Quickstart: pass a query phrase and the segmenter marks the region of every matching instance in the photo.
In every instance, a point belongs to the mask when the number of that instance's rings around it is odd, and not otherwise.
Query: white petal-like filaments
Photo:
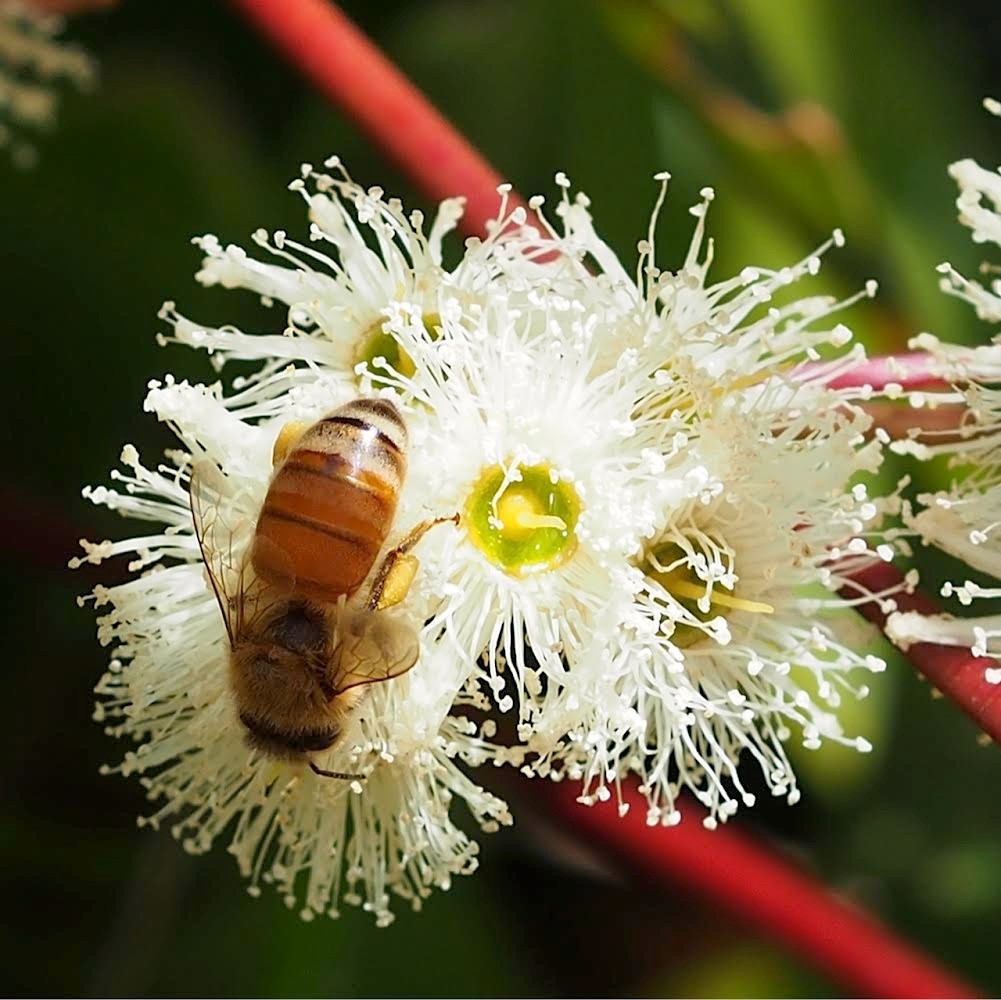
[[[199,851],[223,834],[253,884],[271,881],[312,915],[356,900],[387,922],[393,892],[414,901],[475,864],[475,846],[452,818],[460,799],[483,830],[511,821],[502,802],[481,789],[462,768],[491,762],[580,781],[585,802],[615,794],[625,775],[640,776],[654,822],[676,822],[679,789],[689,788],[718,821],[754,798],[737,774],[741,759],[757,760],[768,787],[794,801],[798,793],[784,748],[787,740],[852,742],[836,721],[840,698],[864,694],[854,675],[882,665],[858,654],[838,615],[856,602],[836,594],[850,571],[893,554],[880,520],[896,501],[870,498],[854,477],[878,467],[882,452],[852,391],[827,387],[840,366],[859,356],[846,327],[827,318],[848,303],[817,296],[772,306],[778,290],[817,271],[817,254],[781,271],[752,268],[710,285],[705,191],[690,249],[678,272],[661,271],[655,260],[655,219],[640,246],[635,279],[596,234],[584,196],[559,203],[556,225],[527,228],[522,210],[504,208],[483,240],[471,240],[455,268],[444,267],[441,242],[462,207],[447,201],[430,229],[376,189],[362,190],[332,161],[328,175],[305,168],[298,183],[312,224],[309,241],[259,234],[260,261],[206,236],[202,282],[247,289],[288,309],[279,328],[260,334],[200,326],[167,304],[162,314],[179,342],[262,365],[224,390],[164,381],[152,385],[146,406],[178,434],[183,448],[173,465],[149,472],[131,451],[125,491],[93,490],[91,498],[152,523],[148,535],[89,547],[85,559],[130,552],[143,575],[117,588],[98,588],[102,640],[115,647],[112,668],[102,681],[99,713],[114,731],[138,742],[122,767],[142,771],[161,821]],[[270,476],[272,444],[285,420],[314,419],[358,393],[392,392],[408,424],[411,461],[396,520],[399,532],[425,518],[462,514],[461,525],[437,527],[419,543],[419,567],[404,610],[421,629],[422,657],[412,672],[371,692],[349,738],[319,765],[368,776],[356,789],[255,759],[243,742],[226,683],[226,637],[191,534],[184,479],[191,460],[213,461],[233,483],[235,507],[251,524]],[[398,368],[376,355],[359,364],[359,340],[374,329],[393,341]],[[833,360],[806,370],[824,348]]]
[[[203,387],[167,382],[152,387],[146,407],[174,428],[185,450],[176,454],[177,465],[146,469],[133,448],[124,451],[128,472],[116,476],[123,488],[87,490],[88,497],[129,516],[163,524],[162,532],[89,548],[84,558],[96,563],[121,554],[133,554],[132,569],[146,572],[124,584],[95,589],[100,641],[113,649],[113,662],[98,686],[97,716],[112,733],[137,743],[116,770],[139,773],[154,805],[148,823],[169,826],[189,851],[202,852],[224,837],[255,892],[261,882],[274,883],[290,903],[301,899],[303,915],[335,911],[344,899],[365,906],[383,924],[391,921],[390,894],[401,896],[417,907],[433,886],[447,887],[450,877],[475,868],[477,845],[454,821],[452,800],[459,797],[484,830],[511,822],[505,804],[473,783],[458,766],[464,752],[479,758],[478,741],[468,741],[460,720],[448,716],[464,677],[461,664],[428,654],[409,675],[373,689],[343,745],[315,757],[322,766],[367,774],[363,785],[331,780],[256,756],[248,749],[227,683],[228,640],[193,534],[187,490],[188,471],[194,461],[210,461],[224,472],[232,490],[226,516],[253,525],[270,476],[272,444],[282,421],[274,416],[248,424],[244,410]],[[337,403],[336,390],[324,382],[327,409]]]
[[[912,346],[929,351],[938,361],[942,375],[954,383],[952,392],[927,395],[929,401],[965,405],[967,413],[958,432],[937,436],[931,433],[918,445],[902,441],[895,446],[923,458],[947,454],[958,476],[949,489],[919,495],[917,509],[908,522],[921,541],[940,548],[988,580],[1001,581],[1001,344],[1001,337],[996,335],[990,344],[973,347],[947,343],[926,332],[913,339]],[[946,615],[922,616],[915,612],[891,616],[887,632],[903,648],[920,641],[968,647],[975,655],[1001,655],[1001,627],[995,615],[953,617]],[[960,222],[970,229],[973,242],[1001,245],[1001,175],[966,158],[951,165],[948,171],[960,188],[956,202]],[[983,283],[966,278],[947,263],[939,266],[942,290],[968,302],[982,321],[1001,324],[1001,282],[995,276]],[[946,582],[942,594],[969,608],[979,599],[997,597],[1001,588],[965,579]],[[990,113],[999,114],[998,102],[984,102]],[[996,274],[996,265],[983,265],[983,273]],[[999,675],[993,668],[987,668],[989,680]]]
[[[650,805],[650,822],[676,823],[678,791],[687,787],[720,820],[753,797],[738,777],[738,761],[756,759],[767,787],[794,802],[799,794],[783,744],[794,737],[813,747],[828,739],[864,748],[865,742],[843,734],[836,718],[842,696],[862,697],[868,689],[855,678],[883,664],[856,652],[858,631],[841,611],[855,603],[836,594],[851,572],[893,554],[893,538],[883,534],[882,517],[897,507],[896,499],[872,501],[855,478],[880,466],[882,444],[865,439],[871,420],[853,403],[867,392],[827,388],[843,366],[861,359],[845,326],[825,320],[874,288],[842,303],[821,295],[772,306],[777,291],[818,271],[820,254],[843,241],[840,232],[797,265],[776,271],[749,267],[733,278],[709,284],[712,245],[705,242],[706,212],[714,194],[707,189],[691,213],[698,219],[688,253],[678,271],[663,270],[656,262],[654,225],[640,245],[635,280],[596,233],[585,197],[565,195],[556,212],[562,224],[526,240],[539,264],[535,277],[514,257],[513,275],[579,301],[596,323],[591,335],[592,381],[626,367],[635,374],[626,391],[637,393],[628,417],[643,454],[656,456],[650,481],[616,478],[637,508],[653,512],[640,531],[641,546],[609,573],[618,601],[603,600],[577,641],[560,647],[565,673],[550,669],[530,725],[522,725],[538,770],[582,780],[584,802],[609,796],[630,771],[639,775]],[[836,359],[801,371],[796,364],[816,360],[825,345]],[[670,552],[668,566],[657,563],[657,552]]]

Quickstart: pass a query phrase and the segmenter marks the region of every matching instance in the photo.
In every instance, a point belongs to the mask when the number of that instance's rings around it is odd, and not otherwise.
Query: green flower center
[[[577,544],[575,529],[580,511],[580,503],[577,493],[569,483],[562,481],[552,482],[549,465],[520,467],[520,480],[505,482],[506,471],[498,465],[484,469],[471,491],[466,505],[467,525],[471,540],[493,563],[511,575],[520,576],[549,571],[559,566],[573,555]]]
[[[355,363],[365,364],[366,373],[375,381],[386,382],[386,371],[382,364],[376,365],[374,360],[379,357],[387,365],[403,377],[410,378],[416,373],[416,364],[394,334],[385,329],[384,321],[379,320],[362,335],[355,353]],[[422,322],[432,341],[439,339],[441,322],[440,316],[434,313],[427,313],[422,318]]]

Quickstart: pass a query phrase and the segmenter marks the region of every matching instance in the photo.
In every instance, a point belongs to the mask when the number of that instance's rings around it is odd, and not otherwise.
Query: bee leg
[[[459,524],[459,513],[450,516],[434,518],[419,523],[407,533],[400,543],[388,552],[381,563],[373,582],[368,602],[368,609],[373,610],[389,607],[399,603],[404,599],[416,574],[418,563],[417,559],[407,554],[433,526],[445,523]]]
[[[377,610],[398,605],[406,596],[419,568],[419,560],[411,554],[404,554],[395,559],[390,567],[382,584],[382,589],[378,599]]]
[[[314,763],[310,761],[309,766],[316,775],[344,780],[364,780],[364,775],[344,773],[332,771],[320,768]]]

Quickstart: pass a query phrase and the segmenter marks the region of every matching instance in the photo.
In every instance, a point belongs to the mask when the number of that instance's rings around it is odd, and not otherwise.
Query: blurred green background
[[[0,985],[5,993],[115,995],[836,995],[840,989],[687,895],[653,892],[616,873],[591,871],[518,800],[515,829],[484,839],[481,871],[381,932],[360,912],[303,925],[273,894],[251,901],[224,849],[192,860],[166,835],[134,828],[144,804],[137,782],[97,776],[122,750],[90,720],[92,687],[105,665],[90,611],[76,608],[74,596],[123,570],[66,571],[77,536],[115,537],[129,528],[79,499],[81,484],[103,482],[126,440],[152,456],[169,438],[140,410],[145,383],[166,372],[212,380],[205,357],[155,344],[157,308],[166,297],[202,320],[256,326],[278,322],[249,296],[199,288],[191,278],[200,258],[188,239],[206,231],[246,245],[256,226],[305,231],[300,200],[285,190],[299,163],[339,152],[357,178],[424,205],[397,171],[340,114],[317,97],[222,1],[125,0],[115,12],[79,18],[68,32],[100,58],[103,83],[94,96],[68,95],[36,169],[21,173],[0,159],[3,414],[8,462],[0,480],[4,512],[6,768],[3,823],[6,910],[0,942]],[[989,2],[770,0],[504,3],[490,0],[366,4],[358,0],[345,7],[523,193],[548,192],[559,168],[590,194],[600,229],[627,258],[645,229],[660,168],[675,177],[662,229],[662,266],[674,267],[690,238],[688,207],[707,183],[718,190],[710,221],[720,278],[748,264],[790,264],[842,225],[849,246],[828,256],[815,288],[846,294],[876,276],[882,295],[845,317],[874,351],[898,348],[918,329],[971,342],[989,336],[969,308],[938,293],[934,265],[945,258],[972,275],[981,256],[956,221],[947,163],[962,156],[1001,161],[1001,125],[980,109],[981,97],[1000,94],[1001,12]],[[834,749],[801,757],[804,801],[794,809],[768,802],[738,819],[993,994],[1001,990],[996,953],[1001,931],[1001,756],[896,657],[871,700],[849,721],[876,744],[867,758]],[[948,568],[924,557],[931,589]]]

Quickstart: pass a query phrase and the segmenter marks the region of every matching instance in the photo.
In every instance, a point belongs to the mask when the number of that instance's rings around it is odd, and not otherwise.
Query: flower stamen
[[[732,609],[762,614],[773,614],[775,610],[771,604],[741,598],[714,588],[709,595],[710,604]],[[698,600],[706,597],[706,589],[704,585],[700,585],[673,575],[667,576],[656,574],[658,580],[672,595]]]

